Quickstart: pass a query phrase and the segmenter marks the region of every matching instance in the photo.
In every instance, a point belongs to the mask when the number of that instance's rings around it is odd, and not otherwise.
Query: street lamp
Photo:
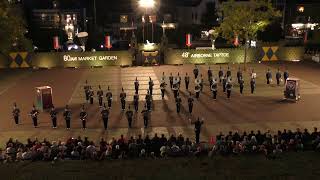
[[[140,7],[148,9],[149,8],[153,8],[155,5],[155,1],[153,0],[139,0],[139,2],[138,2]]]
[[[145,40],[145,26],[144,28],[146,20],[146,18],[145,20],[148,8],[152,8],[150,9],[154,8],[155,4],[155,0],[140,0],[138,1],[139,7],[146,9],[145,10],[142,20],[143,26],[143,44]],[[152,21],[151,23],[153,23]]]

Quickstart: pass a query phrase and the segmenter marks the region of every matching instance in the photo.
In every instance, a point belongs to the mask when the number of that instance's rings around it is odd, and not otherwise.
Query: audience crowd
[[[177,136],[171,136],[167,138],[162,134],[160,137],[156,134],[152,137],[147,136],[143,138],[140,134],[137,138],[131,137],[127,139],[122,135],[118,140],[114,138],[107,143],[102,137],[97,145],[86,137],[83,139],[80,137],[67,139],[66,142],[56,141],[50,142],[45,139],[41,141],[36,138],[34,140],[28,139],[26,145],[17,140],[9,139],[4,150],[0,149],[0,162],[14,162],[30,160],[33,161],[48,161],[71,160],[95,160],[139,158],[153,158],[205,156],[225,155],[258,154],[262,154],[269,158],[277,158],[280,154],[291,151],[301,151],[320,150],[320,133],[315,127],[311,134],[307,129],[302,131],[298,129],[294,132],[290,130],[284,130],[272,135],[269,131],[262,133],[259,131],[244,132],[241,134],[237,132],[230,132],[225,135],[221,133],[214,138],[211,139],[209,143],[203,143],[197,144],[186,138],[181,135]]]

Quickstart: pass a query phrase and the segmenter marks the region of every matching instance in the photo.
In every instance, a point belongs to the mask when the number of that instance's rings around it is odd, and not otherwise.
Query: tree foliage
[[[235,2],[234,0],[230,0],[222,4],[223,20],[219,29],[219,31],[223,37],[229,40],[233,40],[235,36],[238,36],[239,40],[247,40],[256,39],[257,33],[259,31],[263,31],[267,26],[269,24],[276,18],[281,16],[280,12],[274,9],[270,1],[266,0],[251,0],[247,2]]]
[[[22,10],[20,6],[15,4],[9,4],[7,0],[6,2],[5,0],[4,1],[0,1],[0,51],[5,54],[7,54],[11,51],[19,51],[30,50],[31,47],[32,49],[32,42],[25,37],[25,35],[27,31],[25,22],[23,17]]]

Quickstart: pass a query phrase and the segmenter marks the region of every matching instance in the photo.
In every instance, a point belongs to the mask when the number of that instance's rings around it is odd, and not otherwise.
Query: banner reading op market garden
[[[101,51],[97,52],[77,52],[55,53],[37,53],[33,55],[32,62],[33,67],[45,68],[60,67],[82,67],[115,66],[128,66],[132,65],[132,58],[131,54],[127,51]]]

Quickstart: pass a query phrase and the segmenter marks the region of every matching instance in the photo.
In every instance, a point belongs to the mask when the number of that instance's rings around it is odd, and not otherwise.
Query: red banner
[[[190,34],[186,34],[186,46],[188,46],[188,47],[192,46],[192,35]]]
[[[54,36],[53,39],[53,48],[57,50],[58,49],[60,48],[59,41],[59,37],[58,36]]]
[[[105,47],[109,49],[112,48],[111,40],[111,36],[105,36]]]

